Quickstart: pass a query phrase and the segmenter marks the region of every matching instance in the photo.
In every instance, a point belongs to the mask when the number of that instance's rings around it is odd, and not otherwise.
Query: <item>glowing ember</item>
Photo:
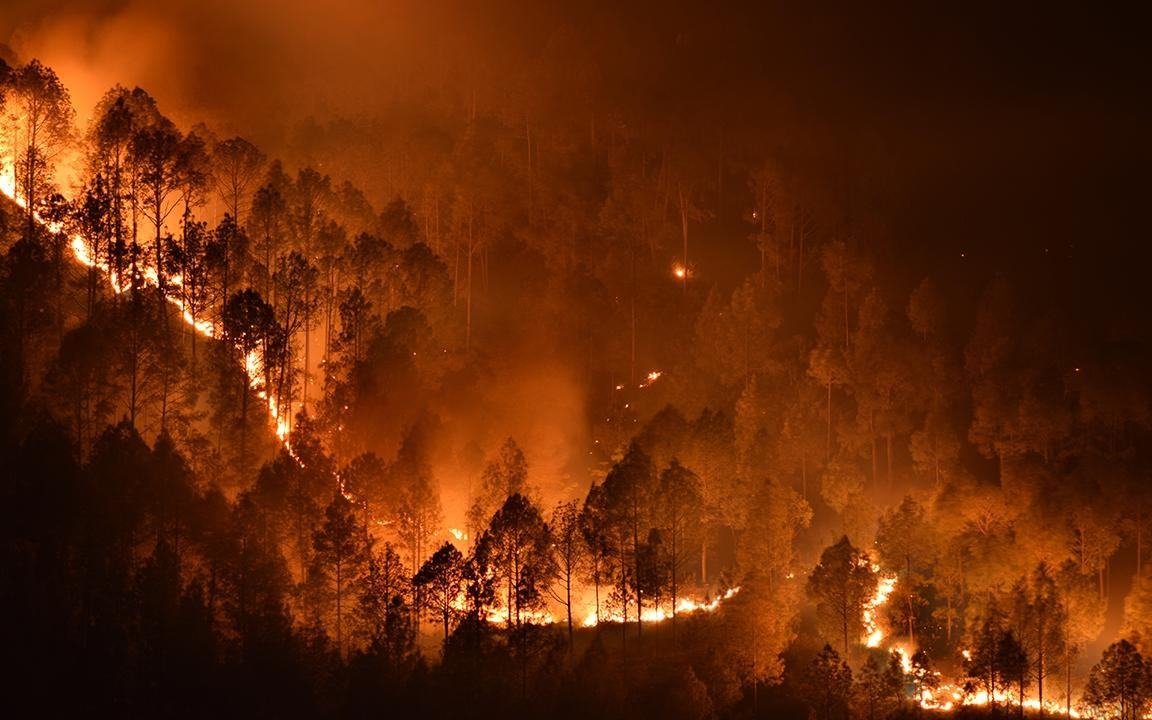
[[[648,373],[644,381],[639,386],[640,390],[652,385],[663,375],[662,371],[654,370]]]
[[[673,268],[673,275],[678,279],[685,279],[688,273],[687,269],[681,264],[676,264]]]

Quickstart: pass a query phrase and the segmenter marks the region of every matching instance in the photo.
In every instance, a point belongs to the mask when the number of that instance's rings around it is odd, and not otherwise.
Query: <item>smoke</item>
[[[472,387],[466,394],[453,396],[451,406],[442,408],[440,432],[436,442],[434,469],[440,482],[446,526],[464,527],[465,514],[479,487],[483,467],[495,457],[505,440],[511,436],[524,452],[529,466],[529,483],[547,513],[556,502],[583,497],[588,490],[587,451],[590,442],[587,430],[586,394],[569,365],[560,359],[540,358],[516,362],[515,371],[499,371]]]
[[[410,88],[430,59],[448,48],[461,46],[460,21],[468,17],[439,12],[433,3],[363,0],[287,3],[270,0],[172,0],[163,4],[145,0],[49,0],[0,11],[0,41],[6,39],[21,60],[37,57],[55,69],[72,92],[79,118],[85,119],[101,95],[115,84],[142,86],[158,99],[163,110],[185,125],[202,120],[223,131],[275,138],[291,123],[310,116],[323,118],[369,113]]]

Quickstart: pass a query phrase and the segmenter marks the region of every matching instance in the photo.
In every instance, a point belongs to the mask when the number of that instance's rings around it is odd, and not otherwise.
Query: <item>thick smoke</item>
[[[228,0],[174,0],[163,3],[140,0],[117,2],[55,0],[0,10],[0,40],[6,39],[20,59],[38,57],[56,69],[73,94],[80,118],[87,114],[104,91],[116,84],[144,86],[172,116],[191,122],[204,120],[225,130],[275,139],[288,125],[303,118],[362,114],[385,105],[429,70],[432,59],[450,60],[466,40],[461,33],[470,21],[466,12],[442,13],[434,3],[343,0],[334,3],[232,2]]]

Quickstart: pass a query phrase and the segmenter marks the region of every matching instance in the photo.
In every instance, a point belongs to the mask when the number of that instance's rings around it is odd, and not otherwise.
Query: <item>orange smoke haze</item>
[[[463,67],[477,68],[476,60],[462,61],[473,42],[489,42],[474,11],[444,3],[361,0],[342,0],[335,3],[208,0],[171,0],[162,4],[143,0],[122,2],[51,0],[19,3],[0,9],[0,51],[8,44],[10,60],[25,61],[35,56],[55,69],[71,92],[81,125],[101,95],[115,84],[143,87],[153,95],[169,115],[186,126],[203,120],[222,134],[243,134],[276,152],[296,120],[363,116],[388,105],[407,93],[420,92]],[[532,13],[521,9],[515,15],[523,17]]]

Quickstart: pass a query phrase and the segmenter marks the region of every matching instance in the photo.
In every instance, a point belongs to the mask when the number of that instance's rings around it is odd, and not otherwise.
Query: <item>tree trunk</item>
[[[707,540],[701,540],[700,555],[700,565],[701,563],[700,577],[701,585],[706,586],[708,581],[707,566]]]
[[[686,294],[688,274],[689,274],[688,242],[689,238],[688,225],[688,216],[687,199],[684,194],[682,187],[678,183],[677,187],[683,244],[683,259],[684,271],[681,279],[683,292]]]
[[[466,350],[470,349],[472,326],[472,287],[474,244],[474,232],[472,207],[470,202],[469,211],[468,234],[466,292]]]
[[[336,563],[336,637],[338,654],[343,658],[344,656],[342,642],[342,570],[341,563],[338,559]]]
[[[565,586],[566,592],[567,626],[568,634],[568,648],[570,654],[574,644],[574,637],[572,611],[571,588],[571,569],[570,567],[566,577]]]
[[[826,460],[831,459],[831,418],[832,396],[832,381],[830,376],[827,385],[826,416]]]

